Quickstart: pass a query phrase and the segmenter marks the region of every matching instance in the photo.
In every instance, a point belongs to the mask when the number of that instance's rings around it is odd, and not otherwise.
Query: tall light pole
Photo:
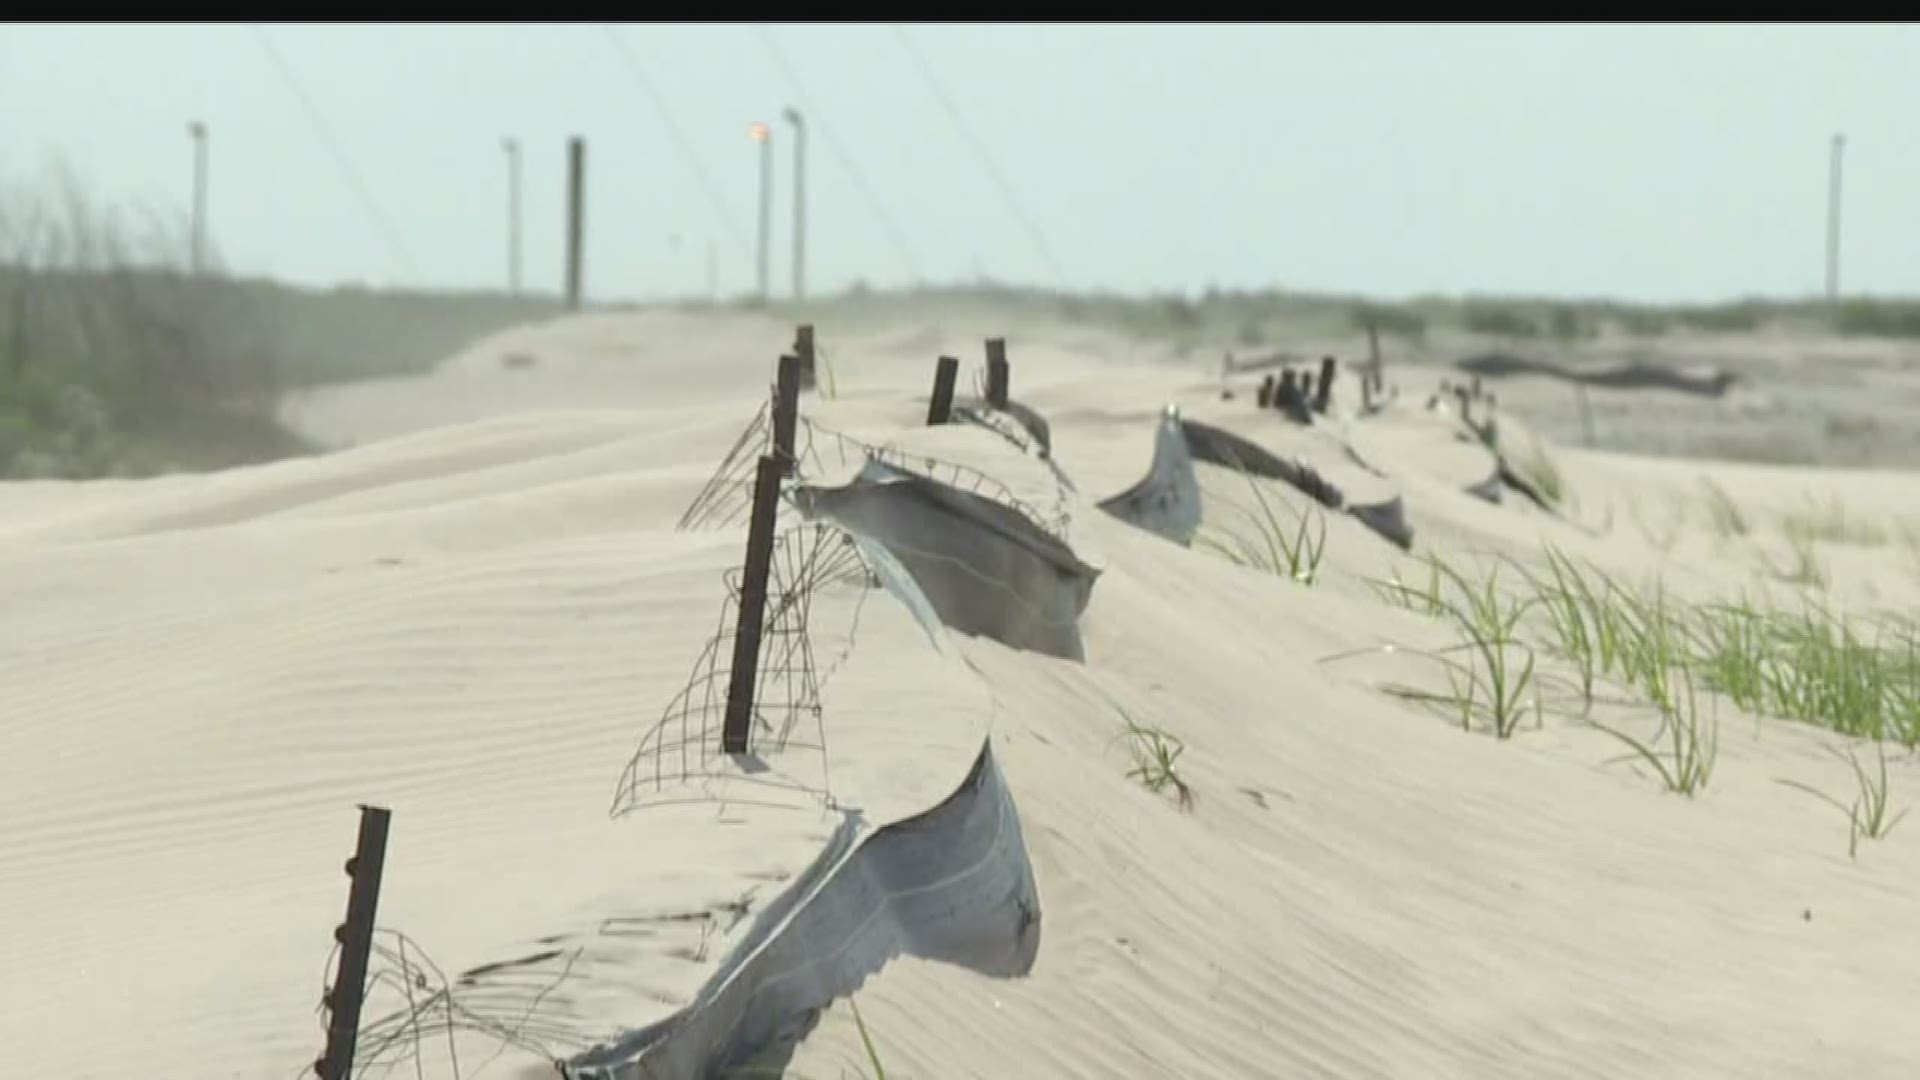
[[[757,273],[757,293],[761,302],[769,299],[769,265],[772,183],[771,132],[767,124],[755,121],[749,128],[750,137],[759,145],[760,190],[759,194]]]
[[[501,141],[507,159],[508,171],[508,275],[510,294],[517,299],[521,291],[521,167],[520,146],[517,139],[508,136]]]
[[[793,294],[796,301],[805,300],[805,163],[806,129],[804,118],[795,108],[788,107],[783,110],[783,116],[794,130],[793,225]]]
[[[1839,273],[1840,247],[1842,158],[1845,142],[1844,135],[1835,133],[1831,140],[1828,203],[1826,297],[1829,304],[1837,302],[1840,282]]]
[[[208,152],[208,133],[205,124],[197,120],[189,123],[188,132],[194,144],[193,204],[190,243],[190,270],[195,277],[203,273],[205,261],[206,209]]]

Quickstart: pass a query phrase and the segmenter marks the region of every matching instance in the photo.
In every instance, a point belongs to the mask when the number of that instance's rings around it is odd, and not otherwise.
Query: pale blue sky
[[[1508,291],[1669,301],[1818,293],[1823,272],[1828,137],[1848,135],[1844,283],[1848,292],[1920,293],[1920,26],[908,25],[903,29],[1006,176],[1043,240],[1036,242],[890,27],[628,24],[617,31],[687,138],[694,166],[600,24],[265,26],[409,254],[389,244],[254,31],[243,25],[0,26],[0,180],[34,184],[62,157],[100,197],[185,210],[192,180],[187,121],[202,118],[212,131],[211,230],[231,266],[300,282],[499,288],[506,280],[504,135],[526,146],[526,283],[551,290],[560,282],[565,138],[589,139],[587,292],[600,300],[704,292],[709,240],[727,293],[752,286],[757,173],[748,122],[775,120],[777,192],[772,263],[776,295],[789,288],[789,149],[781,106],[809,106],[810,287],[974,279],[1136,292],[1272,286],[1396,295]],[[879,196],[869,201],[829,142],[838,142]],[[791,60],[799,86],[772,59],[776,48]]]

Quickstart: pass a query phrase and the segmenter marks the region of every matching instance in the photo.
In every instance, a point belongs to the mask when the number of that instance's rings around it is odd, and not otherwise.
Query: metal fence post
[[[802,324],[797,327],[794,350],[799,359],[800,367],[800,380],[799,385],[801,389],[814,389],[817,385],[817,361],[814,328],[812,324]]]
[[[800,388],[802,367],[800,358],[790,354],[780,357],[777,365],[773,404],[773,425],[774,455],[782,460],[787,475],[792,473],[797,463],[795,444],[796,438],[798,393]]]
[[[943,356],[937,360],[935,379],[930,403],[927,423],[930,427],[949,423],[959,363],[958,358]]]
[[[1009,400],[1009,368],[1005,338],[988,338],[985,343],[987,363],[987,403],[993,409],[1006,410]]]
[[[391,814],[387,808],[362,805],[358,841],[355,854],[344,866],[352,882],[345,921],[336,928],[334,936],[340,947],[335,983],[324,999],[330,1015],[325,1051],[314,1067],[321,1080],[350,1080],[367,979],[372,938],[382,878]]]
[[[743,754],[748,751],[769,574],[771,563],[778,494],[787,463],[776,455],[761,456],[756,474],[747,546],[743,566],[741,590],[722,738],[722,751],[728,754]]]

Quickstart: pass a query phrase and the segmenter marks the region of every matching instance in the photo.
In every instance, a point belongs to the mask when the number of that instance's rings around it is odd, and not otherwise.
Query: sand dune
[[[1422,577],[1422,557],[1540,559],[1543,543],[1697,600],[1762,589],[1792,602],[1781,568],[1809,552],[1825,570],[1824,602],[1861,612],[1911,613],[1920,599],[1916,478],[1896,471],[1831,474],[1553,450],[1567,496],[1556,513],[1468,493],[1493,458],[1426,400],[1415,368],[1396,408],[1359,420],[1347,401],[1309,429],[1219,397],[1218,370],[1106,332],[953,313],[819,323],[835,386],[802,402],[813,483],[843,483],[868,443],[934,475],[987,477],[1099,573],[1077,624],[1084,662],[926,628],[895,594],[843,574],[814,592],[808,625],[820,682],[814,732],[769,748],[767,799],[725,757],[663,758],[662,715],[703,666],[745,525],[674,529],[754,415],[791,326],[762,315],[647,312],[563,320],[481,341],[434,376],[308,395],[291,415],[339,452],[223,474],[139,482],[0,484],[0,709],[12,738],[0,766],[0,918],[15,929],[0,986],[0,1073],[23,1076],[294,1077],[320,1050],[317,1005],[359,801],[395,811],[379,924],[404,933],[452,977],[480,970],[454,997],[497,1028],[361,1047],[369,1075],[534,1077],[689,1009],[853,818],[863,838],[949,798],[987,745],[1010,791],[1041,906],[1038,955],[1018,979],[901,955],[864,983],[856,1000],[892,1075],[920,1077],[1912,1077],[1920,1066],[1907,1015],[1920,995],[1920,830],[1910,825],[1849,855],[1845,819],[1779,779],[1850,793],[1844,736],[1715,701],[1722,732],[1713,780],[1692,799],[1671,792],[1556,696],[1507,741],[1465,730],[1384,686],[1446,687],[1445,671],[1417,653],[1458,640],[1440,621],[1383,602],[1374,581]],[[1166,404],[1305,462],[1365,498],[1400,498],[1416,537],[1409,554],[1347,515],[1325,514],[1326,555],[1309,585],[1140,529],[1098,508],[1147,475]],[[1051,465],[977,425],[922,427],[935,354],[977,366],[981,336],[1009,335],[1015,396],[1050,423]],[[1312,504],[1292,486],[1195,463],[1203,536],[1246,527],[1246,508],[1264,499],[1290,522]],[[865,1075],[859,1036],[842,1002],[792,1049],[787,1076]],[[1176,736],[1191,807],[1132,778],[1128,721]],[[1595,716],[1649,734],[1658,716],[1624,689]],[[1920,800],[1918,766],[1899,747],[1887,755],[1894,805]],[[835,541],[786,509],[793,553]],[[1796,547],[1794,516],[1825,515],[1832,528]],[[1710,489],[1732,500],[1744,527],[1717,529]],[[623,790],[623,768],[637,757],[659,782]],[[1542,679],[1570,669],[1542,654]]]

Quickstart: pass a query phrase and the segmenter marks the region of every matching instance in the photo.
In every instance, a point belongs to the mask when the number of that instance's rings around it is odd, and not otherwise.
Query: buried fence
[[[717,799],[789,807],[833,807],[821,690],[851,651],[865,598],[884,580],[917,616],[1061,656],[1079,651],[1074,622],[1097,573],[1075,558],[1063,539],[1064,513],[1049,520],[978,469],[861,442],[799,418],[793,407],[804,366],[787,356],[776,386],[680,523],[683,529],[750,521],[743,564],[722,574],[725,595],[717,624],[683,686],[624,767],[609,815],[615,818],[647,806]],[[313,1067],[322,1080],[385,1076],[404,1065],[478,1074],[510,1050],[551,1063],[561,1076],[641,1077],[662,1064],[694,1076],[762,1049],[896,955],[910,955],[962,965],[991,976],[1018,976],[1030,968],[1038,941],[1039,903],[1012,802],[985,743],[966,782],[938,806],[854,843],[830,844],[807,877],[766,912],[693,1003],[661,1022],[607,1040],[577,1007],[607,988],[581,938],[547,937],[525,954],[448,977],[406,934],[372,928],[373,904],[357,899],[379,876],[356,874],[350,926],[361,926],[358,977],[343,960],[341,986],[355,986],[353,1013],[336,1013],[332,1030],[347,1029],[346,1045]],[[789,481],[825,473],[828,462],[859,467],[852,481],[833,489]],[[778,528],[785,501],[813,519]],[[602,924],[585,937],[603,941],[618,930]],[[337,987],[326,999],[333,1008],[347,996]],[[1063,626],[1075,637],[1050,644]]]
[[[1014,495],[1006,485],[976,468],[853,438],[796,414],[804,364],[793,355],[782,356],[773,389],[677,523],[680,530],[726,528],[747,519],[749,530],[744,564],[723,575],[727,594],[718,624],[695,663],[694,673],[647,734],[621,777],[610,814],[617,817],[642,806],[693,800],[779,800],[797,792],[832,805],[819,691],[823,678],[812,643],[813,595],[821,586],[837,582],[855,585],[843,656],[849,651],[863,594],[882,580],[870,561],[880,557],[896,568],[895,590],[908,592],[917,617],[930,615],[956,627],[1058,655],[1079,655],[1076,620],[1095,575],[1067,549],[1068,493],[1056,483],[1056,510],[1045,515]],[[1015,577],[1074,580],[1059,611],[1042,612],[1016,589],[1009,607],[1021,617],[982,612],[978,582]],[[785,480],[817,480],[835,469],[856,469],[852,482],[833,490],[805,484],[807,525],[778,531],[779,505],[800,495],[781,491]],[[966,525],[974,533],[957,546],[927,532],[929,522],[944,530]],[[944,357],[938,369],[949,394],[958,362]],[[936,391],[928,419],[952,401]],[[1004,387],[1004,350],[997,378]]]
[[[1055,503],[1044,512],[1016,496],[1007,485],[977,468],[884,444],[869,443],[803,417],[794,418],[793,473],[804,478],[818,478],[831,472],[855,469],[868,460],[880,460],[893,468],[978,494],[1020,512],[1049,534],[1063,538],[1069,530],[1071,516],[1065,479],[1054,470]],[[749,516],[759,458],[774,453],[778,444],[774,419],[778,413],[770,399],[754,414],[676,524],[679,531],[719,530],[738,526]]]
[[[748,592],[750,565],[729,569],[721,575],[726,594],[716,626],[696,659],[692,675],[646,734],[621,774],[609,814],[615,818],[646,806],[713,799],[789,806],[795,793],[815,804],[832,804],[820,690],[848,654],[873,576],[852,539],[839,529],[811,522],[773,534],[766,542],[765,581],[757,606]],[[821,589],[837,585],[850,589],[837,649],[823,661],[814,639],[827,637],[817,625],[814,598]],[[762,614],[757,627],[752,625],[755,608]]]
[[[983,740],[971,770],[956,790],[932,809],[860,836],[850,816],[812,865],[759,915],[692,1002],[671,1015],[573,1054],[559,1071],[570,1080],[658,1080],[700,1077],[782,1075],[785,1053],[836,998],[848,996],[895,957],[906,956],[958,966],[990,978],[1018,978],[1030,973],[1040,945],[1042,910],[1016,807],[987,740]]]
[[[820,691],[832,671],[850,655],[864,599],[882,580],[875,558],[895,569],[891,581],[918,617],[1054,655],[1079,656],[1076,620],[1096,574],[1073,556],[1057,528],[985,474],[969,467],[865,444],[802,420],[799,460],[819,463],[823,455],[861,466],[858,475],[841,488],[802,484],[782,496],[783,479],[772,455],[756,459],[756,482],[732,499],[754,510],[746,560],[722,574],[726,594],[717,625],[695,662],[693,674],[645,736],[621,777],[610,813],[617,817],[644,806],[719,799],[789,805],[795,793],[833,804]],[[814,600],[822,589],[845,589],[832,613],[839,625],[825,628]],[[810,519],[805,523],[778,529],[778,507],[789,500]],[[739,511],[712,499],[710,521],[738,520]],[[832,641],[832,656],[822,661],[823,642]]]
[[[360,1080],[382,1080],[404,1066],[406,1075],[422,1077],[430,1060],[436,1076],[482,1075],[495,1060],[511,1050],[555,1062],[582,1039],[575,1026],[554,1015],[563,984],[573,975],[584,949],[547,949],[508,961],[483,965],[450,978],[417,941],[398,930],[383,928],[374,930],[366,990],[368,1020],[358,1029],[352,1075]],[[487,1050],[463,1059],[462,1046],[470,1052]]]
[[[1203,513],[1202,499],[1190,449],[1182,428],[1177,406],[1168,404],[1156,429],[1153,455],[1146,476],[1129,488],[1097,503],[1098,507],[1115,518],[1184,546],[1191,544],[1201,524]]]
[[[869,459],[855,478],[835,488],[801,484],[793,496],[803,513],[838,525],[875,549],[876,568],[886,567],[886,585],[925,624],[937,624],[965,634],[992,638],[1007,646],[1074,660],[1085,658],[1078,624],[1100,572],[1079,559],[1066,543],[1018,511],[986,497]]]
[[[601,918],[573,933],[552,934],[452,976],[409,936],[389,929],[375,932],[368,986],[371,1020],[360,1029],[355,1077],[478,1078],[500,1063],[513,1076],[551,1075],[572,1080],[686,1080],[714,1076],[780,1075],[778,1063],[832,1001],[852,994],[887,963],[901,955],[958,966],[991,978],[1018,978],[1030,972],[1040,945],[1042,909],[1016,806],[987,741],[983,739],[969,772],[947,796],[922,813],[869,830],[859,814],[844,814],[814,859],[776,895],[750,908],[747,898],[709,910]],[[672,956],[658,945],[658,934],[702,919],[731,919],[729,944],[689,998],[675,1002],[654,996],[643,975],[625,966],[641,956]]]
[[[476,1074],[511,1047],[551,1060],[570,1032],[535,1013],[572,971],[580,951],[548,950],[501,964],[483,965],[450,980],[419,944],[400,931],[375,926],[391,816],[386,808],[362,805],[357,851],[344,867],[352,881],[346,919],[336,928],[325,968],[334,977],[330,986],[323,981],[319,1011],[324,1017],[325,1047],[322,1054],[299,1073],[320,1080],[380,1080],[400,1065],[410,1063],[418,1076],[430,1043],[442,1043],[452,1077],[464,1075],[457,1037],[465,1033],[491,1040],[494,1052],[474,1064]],[[500,986],[478,987],[475,979],[504,968],[527,969],[555,959],[564,963],[539,986],[524,986],[503,996]]]

